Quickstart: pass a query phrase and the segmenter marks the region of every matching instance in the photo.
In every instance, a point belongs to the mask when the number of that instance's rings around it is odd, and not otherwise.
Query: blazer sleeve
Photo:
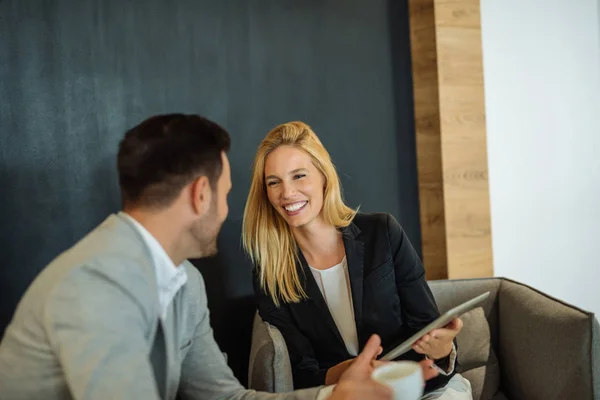
[[[388,236],[394,264],[396,284],[402,307],[404,320],[410,330],[414,333],[436,319],[440,314],[433,295],[426,281],[425,269],[418,255],[411,244],[405,232],[393,216],[387,214],[387,224]],[[441,375],[428,381],[426,387],[426,392],[445,385],[454,373],[447,375]],[[413,359],[422,359],[422,356],[411,350],[408,356]],[[449,359],[450,355],[445,358],[437,361],[436,364],[445,364]]]
[[[395,271],[396,286],[402,307],[405,321],[410,330],[415,332],[434,320],[440,315],[432,293],[426,281],[425,269],[418,255],[411,244],[406,234],[400,225],[392,215],[387,214],[387,228]]]
[[[316,400],[320,388],[315,388],[287,393],[273,394],[245,389],[234,376],[216,342],[210,324],[210,320],[204,283],[200,273],[196,270],[189,278],[196,287],[194,295],[197,319],[197,323],[193,336],[190,350],[183,361],[181,378],[179,390],[179,396],[184,400],[223,399],[234,400]]]
[[[276,306],[270,296],[261,288],[255,271],[253,281],[257,304],[260,317],[265,321],[279,329],[286,343],[288,350],[292,370],[294,385],[295,389],[324,385],[328,368],[321,368],[315,356],[313,348],[308,338],[300,331],[289,310],[284,304]]]

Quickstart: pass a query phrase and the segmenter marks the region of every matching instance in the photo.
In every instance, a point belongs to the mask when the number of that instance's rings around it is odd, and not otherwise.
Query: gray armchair
[[[472,383],[474,400],[531,399],[553,399],[600,400],[600,350],[599,325],[594,315],[555,299],[525,285],[504,278],[434,281],[429,282],[441,313],[485,291],[491,291],[491,295],[483,306],[463,315],[464,327],[457,339],[459,351],[460,372]],[[253,389],[274,392],[283,392],[293,390],[291,368],[285,342],[276,328],[262,321],[257,314],[254,322],[248,381],[249,387]]]

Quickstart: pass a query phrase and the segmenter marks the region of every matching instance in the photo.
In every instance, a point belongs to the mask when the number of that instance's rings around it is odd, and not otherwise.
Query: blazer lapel
[[[362,333],[362,314],[363,292],[364,249],[364,243],[356,237],[362,232],[353,222],[348,227],[343,230],[343,239],[345,248],[351,287],[354,313],[359,345],[359,351],[363,347],[367,340]]]
[[[168,372],[167,372],[169,363],[167,353],[167,344],[165,339],[163,323],[159,320],[155,329],[155,333],[150,352],[150,360],[153,370],[158,391],[162,398],[166,398],[168,393],[167,388],[168,379],[167,378]]]
[[[166,362],[168,366],[175,365],[176,356],[175,352],[179,350],[178,342],[175,335],[174,328],[173,323],[174,325],[174,315],[171,315],[169,319],[165,322],[161,318],[160,321],[164,330],[164,337],[166,345]],[[176,391],[173,387],[174,373],[171,368],[167,368],[166,371],[167,372],[165,378],[166,381],[165,386],[166,394],[173,393]]]
[[[345,349],[345,345],[340,333],[330,312],[326,302],[303,255],[301,251],[299,251],[300,263],[300,269],[299,273],[302,280],[304,277],[304,287],[308,296],[310,301],[314,304],[321,314],[320,316],[325,322],[337,339],[340,345]]]

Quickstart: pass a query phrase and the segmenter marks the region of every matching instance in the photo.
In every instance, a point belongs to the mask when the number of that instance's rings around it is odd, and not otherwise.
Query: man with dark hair
[[[71,399],[173,399],[178,395],[183,399],[311,399],[319,398],[344,399],[391,399],[391,390],[369,379],[373,361],[379,350],[379,337],[372,337],[361,354],[341,378],[336,388],[316,388],[284,394],[269,394],[245,390],[234,377],[212,336],[203,277],[186,259],[209,256],[216,252],[216,237],[228,213],[227,195],[231,188],[230,170],[227,154],[230,138],[225,130],[207,119],[193,115],[172,114],[152,117],[127,132],[119,147],[118,166],[124,211],[108,218],[84,238],[49,264],[30,286],[21,301],[0,345],[0,399],[54,400]]]

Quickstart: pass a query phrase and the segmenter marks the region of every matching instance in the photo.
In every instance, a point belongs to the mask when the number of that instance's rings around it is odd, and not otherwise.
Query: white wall
[[[507,277],[526,283],[559,298],[600,315],[600,0],[481,0],[484,75],[486,105],[493,250],[495,275]]]

